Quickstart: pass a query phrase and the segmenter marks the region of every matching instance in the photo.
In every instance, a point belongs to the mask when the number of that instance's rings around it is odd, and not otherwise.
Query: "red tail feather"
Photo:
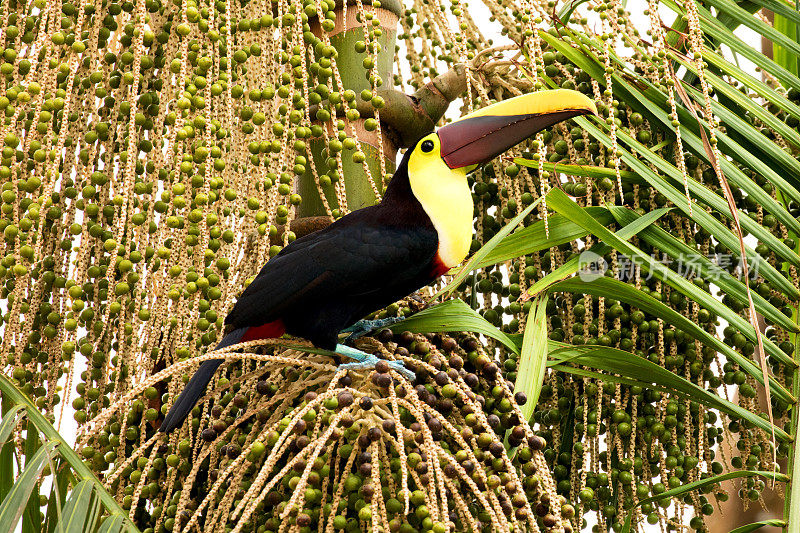
[[[285,326],[282,320],[279,319],[259,326],[249,328],[243,336],[240,342],[245,342],[259,339],[280,338],[285,332]]]

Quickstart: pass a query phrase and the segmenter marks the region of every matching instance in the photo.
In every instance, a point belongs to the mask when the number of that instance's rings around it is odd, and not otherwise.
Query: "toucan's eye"
[[[421,143],[421,150],[426,153],[431,152],[434,148],[434,142],[431,140],[426,140]]]

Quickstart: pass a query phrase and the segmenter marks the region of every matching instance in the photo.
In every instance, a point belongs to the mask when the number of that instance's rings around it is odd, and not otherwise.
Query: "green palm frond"
[[[22,519],[22,531],[72,533],[96,530],[102,512],[105,516],[103,524],[108,523],[108,528],[99,527],[105,531],[127,531],[133,533],[138,531],[125,512],[85,463],[28,398],[7,378],[0,373],[0,395],[3,400],[4,411],[0,420],[0,460],[19,465],[19,473],[8,476],[7,481],[13,483],[0,497],[0,532],[13,533]],[[41,479],[43,471],[48,468],[53,484],[44,523],[40,514],[40,501]],[[27,429],[24,455],[17,456],[14,444],[8,440],[23,418],[27,418]]]

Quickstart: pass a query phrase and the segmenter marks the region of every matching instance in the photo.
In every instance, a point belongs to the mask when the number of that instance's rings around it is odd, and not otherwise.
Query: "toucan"
[[[543,129],[569,118],[597,112],[593,101],[578,91],[559,89],[526,94],[489,105],[452,122],[421,138],[405,153],[385,191],[381,203],[350,212],[326,228],[296,239],[269,260],[245,289],[224,321],[228,329],[216,350],[251,340],[280,337],[284,334],[304,338],[317,347],[357,360],[340,366],[350,369],[371,368],[378,358],[338,342],[341,331],[360,335],[388,322],[359,320],[418,290],[462,262],[470,250],[473,224],[473,199],[466,175],[472,170]],[[223,359],[204,360],[168,413],[159,430],[167,433],[180,426],[202,394]],[[408,375],[401,362],[392,361],[389,366]]]

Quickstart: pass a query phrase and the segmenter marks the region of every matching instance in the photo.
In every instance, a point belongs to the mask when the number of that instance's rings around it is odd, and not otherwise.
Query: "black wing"
[[[438,248],[438,236],[432,227],[410,228],[376,224],[368,219],[369,209],[364,209],[365,213],[355,212],[325,229],[296,240],[268,262],[242,294],[224,322],[239,327],[257,326],[275,320],[315,302],[344,297],[363,296],[380,292],[396,285],[403,285],[428,270]]]

